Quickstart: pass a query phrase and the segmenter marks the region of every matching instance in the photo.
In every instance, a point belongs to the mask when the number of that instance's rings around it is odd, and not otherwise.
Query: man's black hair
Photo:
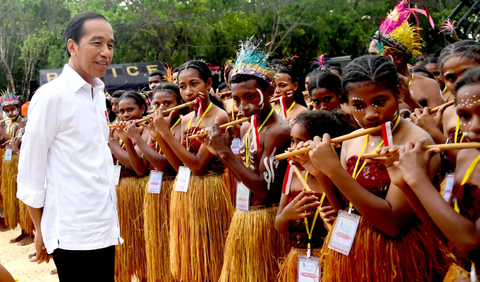
[[[158,76],[163,80],[164,75],[165,76],[162,72],[158,70],[156,70],[152,71],[149,75],[149,77]]]
[[[428,78],[435,79],[434,75],[424,67],[422,66],[416,66],[409,69],[409,72],[413,74],[413,73],[420,72],[426,74]]]
[[[71,55],[68,49],[67,44],[68,40],[71,39],[78,44],[81,38],[84,34],[83,28],[84,24],[87,20],[98,19],[102,19],[108,22],[108,20],[102,15],[97,13],[91,12],[86,13],[78,14],[71,19],[68,23],[65,29],[65,45],[67,49],[67,55],[69,59]]]
[[[117,98],[117,99],[121,97],[126,91],[127,90],[118,90],[114,92],[113,92],[112,96],[111,94],[112,98]]]
[[[232,77],[230,81],[230,84],[236,84],[249,81],[250,80],[255,80],[257,83],[262,89],[260,90],[265,91],[270,87],[270,84],[261,78],[253,75],[245,74],[237,74]]]

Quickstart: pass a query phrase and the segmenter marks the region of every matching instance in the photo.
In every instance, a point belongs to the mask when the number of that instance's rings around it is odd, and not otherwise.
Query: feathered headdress
[[[238,74],[246,74],[256,76],[262,79],[271,84],[274,78],[275,74],[275,70],[269,65],[268,60],[269,54],[266,54],[260,46],[262,39],[259,40],[256,35],[251,36],[253,37],[247,38],[245,42],[241,42],[239,51],[237,53],[237,58],[232,72],[231,77],[233,77]]]
[[[298,55],[294,55],[294,56],[287,58],[281,59],[282,63],[286,66],[290,67],[290,68],[292,67],[295,60],[295,59],[299,57]]]
[[[168,65],[168,63],[165,63],[167,74],[168,75],[164,76],[164,79],[170,83],[173,83],[173,67]]]
[[[445,23],[442,24],[440,29],[440,33],[450,33],[454,36],[457,41],[461,41],[456,32],[455,27],[455,23],[457,22],[453,21],[453,22],[449,19],[447,19]]]
[[[15,105],[20,105],[21,101],[20,101],[19,97],[12,93],[7,91],[2,91],[1,96],[2,94],[2,98],[0,104],[2,108],[6,106]]]
[[[435,28],[433,20],[428,13],[428,10],[424,4],[416,1],[402,0],[387,16],[387,17],[382,23],[375,36],[378,42],[378,46],[379,54],[382,55],[386,49],[393,48],[398,50],[406,54],[412,58],[422,55],[421,48],[423,44],[422,39],[419,33],[420,28],[417,13],[419,13],[427,17],[433,29]],[[407,19],[412,15],[416,18],[417,25],[410,24]],[[408,7],[409,4],[418,4],[423,6],[424,10],[415,8]]]
[[[317,66],[319,70],[326,71],[325,62],[326,64],[326,53],[325,53],[315,58],[315,60],[311,62],[312,64]]]

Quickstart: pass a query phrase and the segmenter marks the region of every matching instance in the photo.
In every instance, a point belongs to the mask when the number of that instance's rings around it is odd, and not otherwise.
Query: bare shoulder
[[[194,112],[192,111],[190,112],[184,116],[180,117],[182,118],[181,124],[182,122],[182,127],[185,128],[187,127],[189,122],[192,118],[194,116]]]
[[[479,154],[478,150],[476,149],[463,149],[459,151],[457,155],[457,162],[458,166],[461,166],[461,164],[466,163],[469,165]]]
[[[281,147],[285,147],[285,149],[289,147],[291,138],[290,135],[291,128],[290,127],[286,121],[280,118],[277,118],[276,121],[269,126],[266,133],[267,138],[266,140],[266,144],[273,144],[277,145],[281,144]],[[277,147],[279,146],[274,146]]]
[[[431,144],[435,144],[430,134],[420,127],[411,122],[402,119],[401,124],[402,125],[398,133],[398,135],[395,135],[394,138],[398,136],[398,142],[394,142],[398,145],[402,145],[408,142],[416,142],[420,139],[422,138],[426,138],[426,143],[427,145]]]

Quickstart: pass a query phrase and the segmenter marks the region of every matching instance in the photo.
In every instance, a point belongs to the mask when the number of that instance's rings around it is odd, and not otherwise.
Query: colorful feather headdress
[[[316,65],[318,69],[322,71],[326,71],[325,62],[326,64],[326,53],[325,53],[315,58],[315,60],[311,62],[314,65]]]
[[[263,40],[259,40],[256,35],[251,36],[253,37],[247,38],[245,42],[241,42],[240,49],[237,53],[237,58],[231,76],[232,77],[239,74],[246,74],[255,76],[260,78],[271,84],[274,78],[275,74],[275,70],[269,65],[268,60],[269,54],[265,53],[260,46]]]
[[[378,45],[379,55],[383,55],[386,49],[393,48],[398,50],[404,53],[411,58],[415,58],[418,56],[422,55],[421,50],[423,43],[422,39],[419,33],[420,28],[417,13],[419,13],[427,17],[433,29],[435,28],[433,20],[428,13],[428,10],[424,4],[416,1],[402,0],[387,16],[387,17],[382,23],[374,38],[378,41]],[[417,25],[410,24],[408,20],[412,14],[416,18]],[[424,10],[416,8],[411,8],[407,6],[410,4],[418,4],[424,7]]]
[[[295,59],[299,57],[298,55],[294,55],[294,56],[282,59],[281,60],[284,65],[289,67],[291,68],[293,66]]]
[[[0,94],[2,94],[1,102],[0,103],[2,108],[6,106],[15,105],[20,105],[21,101],[20,101],[19,97],[12,93],[7,91],[4,91]]]

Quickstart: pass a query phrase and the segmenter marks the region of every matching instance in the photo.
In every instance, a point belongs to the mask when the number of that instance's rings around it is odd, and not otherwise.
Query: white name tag
[[[235,155],[239,155],[240,154],[240,150],[241,140],[238,138],[234,138],[232,141],[231,147],[232,151]]]
[[[12,150],[10,148],[6,148],[5,153],[5,161],[11,161],[12,157]]]
[[[119,183],[120,176],[121,172],[121,166],[119,165],[115,165],[114,168],[114,185],[118,185]]]
[[[175,191],[182,192],[187,192],[188,190],[191,172],[191,171],[188,167],[182,166],[179,167],[179,168],[177,180],[175,186]]]
[[[149,180],[148,193],[156,194],[160,194],[161,190],[162,181],[163,177],[163,172],[161,171],[152,170],[150,171]]]
[[[236,196],[236,209],[239,210],[248,212],[249,211],[250,201],[250,191],[242,182],[238,181],[237,183]]]
[[[328,247],[329,248],[343,254],[348,256],[355,238],[360,219],[360,216],[353,214],[348,214],[348,212],[340,210],[334,226],[333,231]]]
[[[443,195],[444,200],[448,203],[450,203],[452,195],[455,177],[455,174],[447,174],[446,177],[445,183],[445,187]]]
[[[320,280],[321,274],[321,270],[320,259],[316,257],[312,257],[308,258],[307,256],[299,255],[298,258],[298,267],[297,269],[298,273],[297,278],[297,282],[319,282]]]

